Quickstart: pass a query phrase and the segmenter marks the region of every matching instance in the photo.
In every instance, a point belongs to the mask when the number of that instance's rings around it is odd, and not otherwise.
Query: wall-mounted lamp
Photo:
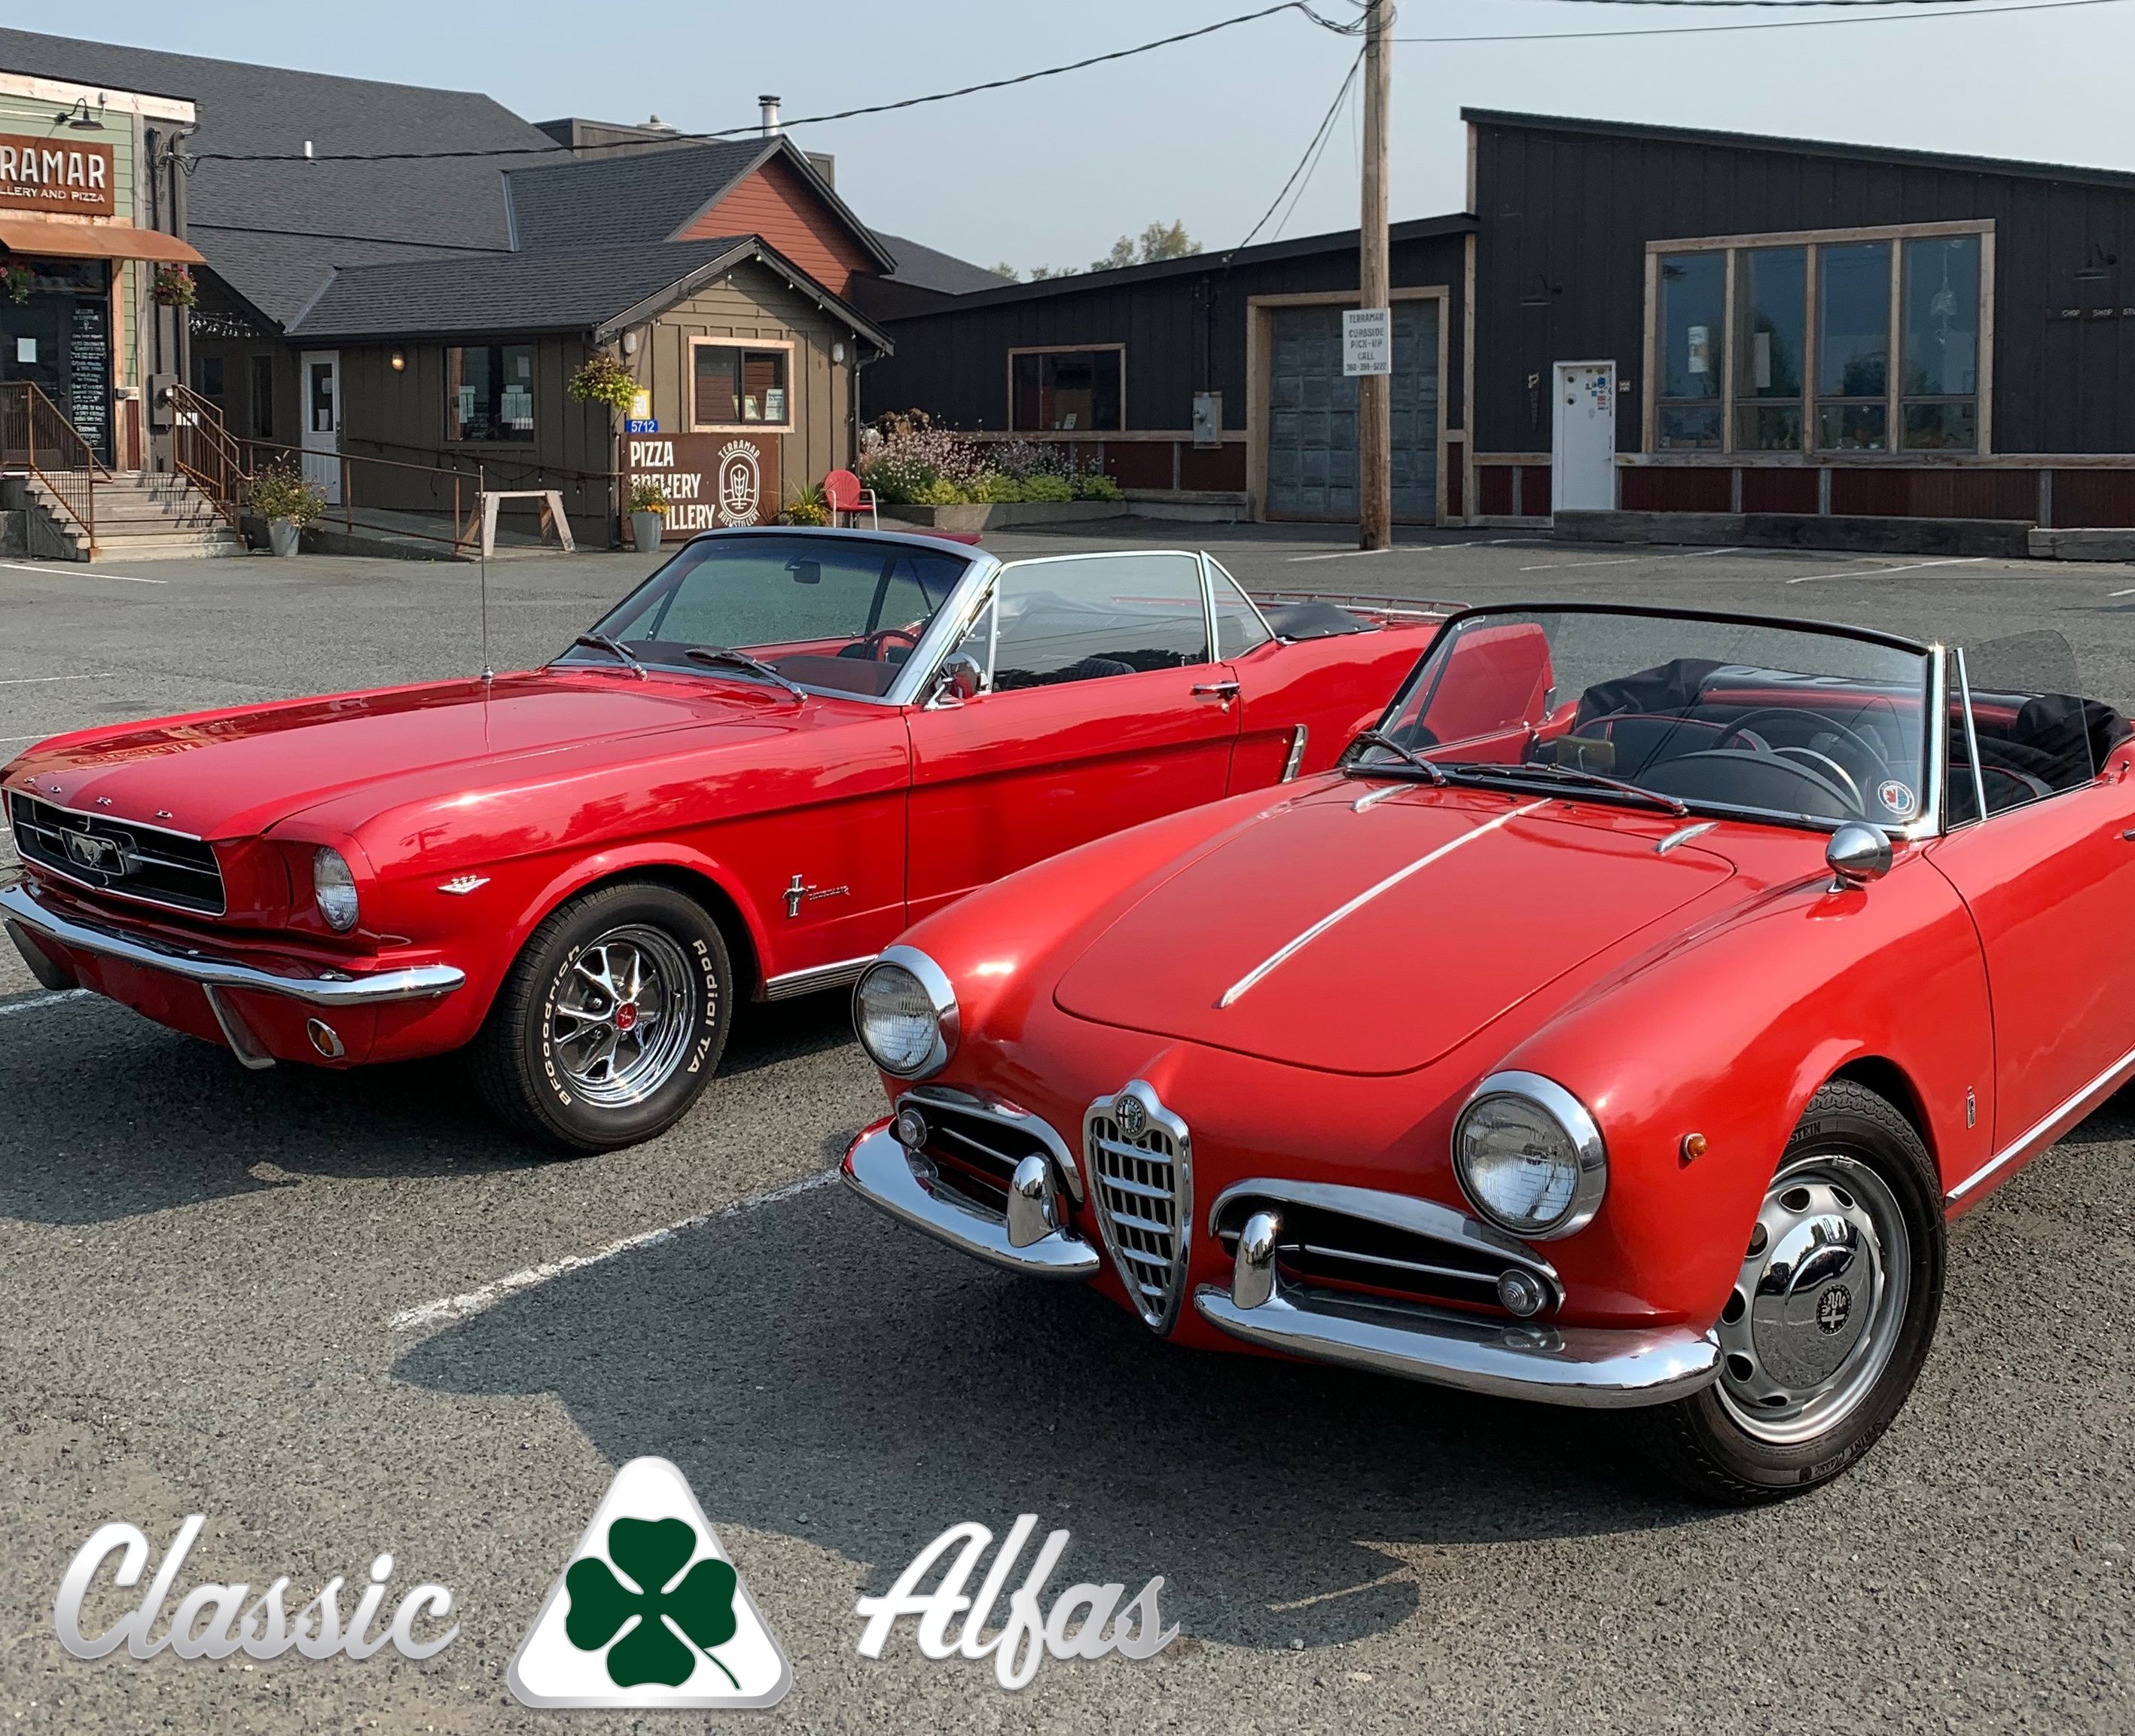
[[[58,112],[54,117],[55,126],[63,124],[73,130],[89,131],[104,130],[104,123],[98,114],[91,114],[85,97],[78,98],[72,108]],[[104,104],[100,95],[99,106],[100,112]]]
[[[835,364],[842,365],[845,359],[845,347],[842,342],[834,342],[831,349],[831,359]]]
[[[406,357],[404,352],[396,349],[390,354],[390,366],[393,371],[397,373],[404,371],[406,366]]]
[[[622,335],[622,348],[625,355],[634,355],[637,351],[639,340],[638,334],[636,330],[627,330]]]

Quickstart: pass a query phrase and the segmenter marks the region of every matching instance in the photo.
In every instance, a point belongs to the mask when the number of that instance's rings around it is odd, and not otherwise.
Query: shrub
[[[1117,482],[1101,472],[1092,471],[1081,473],[1075,478],[1073,487],[1074,497],[1078,500],[1118,501],[1124,498],[1124,492]]]
[[[1075,486],[1065,477],[1050,474],[1038,474],[1029,478],[1022,483],[1023,497],[1027,501],[1036,502],[1064,502],[1076,498]]]
[[[862,479],[884,504],[945,504],[963,500],[982,466],[976,450],[951,432],[935,428],[924,412],[914,411],[898,415],[884,415],[869,430],[858,468]],[[932,497],[936,484],[946,482],[955,493],[952,502]]]
[[[780,516],[782,522],[798,526],[823,526],[830,524],[831,516],[827,501],[819,483],[801,487]]]
[[[1023,484],[1014,477],[993,469],[982,471],[974,479],[968,491],[972,501],[981,503],[1014,503],[1027,498]]]
[[[270,521],[285,521],[303,527],[316,522],[322,516],[326,507],[323,495],[306,481],[301,472],[293,467],[278,465],[263,468],[252,479],[250,492],[252,508]]]
[[[617,414],[627,412],[640,386],[628,368],[616,356],[604,351],[591,355],[568,381],[567,390],[572,396],[585,401],[602,403]]]
[[[917,492],[911,503],[930,506],[945,506],[966,503],[970,498],[969,491],[946,477],[937,477]]]

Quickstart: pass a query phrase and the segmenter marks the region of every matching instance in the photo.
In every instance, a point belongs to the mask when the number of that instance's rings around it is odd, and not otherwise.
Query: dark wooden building
[[[1355,382],[1341,373],[1340,311],[1358,304],[1357,236],[1353,231],[982,290],[885,323],[898,353],[865,369],[860,380],[864,415],[922,409],[942,424],[991,439],[1029,439],[1072,444],[1129,491],[1184,505],[1194,497],[1232,497],[1269,517],[1343,521],[1356,516]],[[1394,295],[1395,514],[1406,522],[1439,523],[1462,514],[1465,277],[1473,220],[1458,216],[1395,225],[1391,257]]]

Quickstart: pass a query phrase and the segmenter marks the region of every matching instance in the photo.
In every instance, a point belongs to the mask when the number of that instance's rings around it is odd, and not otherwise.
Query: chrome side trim
[[[1218,1329],[1263,1348],[1321,1361],[1496,1396],[1582,1408],[1624,1409],[1662,1404],[1688,1395],[1712,1383],[1720,1369],[1714,1336],[1681,1327],[1629,1330],[1547,1326],[1494,1320],[1416,1305],[1375,1304],[1316,1291],[1291,1289],[1277,1280],[1266,1302],[1246,1308],[1218,1286],[1201,1286],[1193,1297],[1198,1313]]]
[[[1284,945],[1224,992],[1217,1006],[1226,1010],[1287,960],[1341,921],[1432,864],[1514,820],[1532,813],[1560,798],[1553,794],[1500,813],[1395,871],[1319,920]]]
[[[1425,1198],[1344,1186],[1273,1178],[1251,1178],[1227,1187],[1210,1208],[1207,1224],[1213,1238],[1226,1209],[1241,1198],[1313,1207],[1475,1251],[1533,1274],[1545,1284],[1554,1300],[1561,1302],[1564,1287],[1554,1265],[1525,1244],[1474,1217]],[[1479,1274],[1462,1270],[1455,1275],[1474,1278]]]
[[[1067,1229],[1055,1229],[1025,1246],[1014,1246],[1005,1220],[945,1193],[937,1193],[918,1171],[885,1121],[863,1131],[848,1148],[840,1171],[845,1182],[865,1200],[894,1219],[962,1252],[1007,1270],[1059,1280],[1087,1280],[1099,1271],[1102,1258],[1093,1245]]]
[[[2135,1050],[2131,1050],[2025,1132],[1978,1170],[1949,1190],[1944,1197],[1945,1207],[1952,1205],[1999,1171],[2016,1161],[2037,1153],[2054,1142],[2135,1073]]]
[[[372,1005],[438,997],[460,988],[466,975],[459,967],[442,964],[406,967],[363,974],[336,974],[307,977],[284,976],[233,960],[191,952],[172,943],[148,940],[59,915],[43,907],[20,884],[0,889],[0,915],[66,946],[220,988],[256,991],[319,1006]]]
[[[763,997],[768,1001],[780,1001],[819,991],[846,986],[854,982],[875,959],[876,954],[869,955],[782,974],[766,979]]]
[[[1718,822],[1711,820],[1683,827],[1659,841],[1654,846],[1653,853],[1658,856],[1665,856],[1715,828]]]
[[[1005,1100],[957,1088],[922,1084],[898,1098],[892,1107],[899,1109],[909,1102],[923,1109],[931,1104],[1000,1123],[1039,1141],[1048,1152],[1064,1177],[1071,1196],[1078,1205],[1085,1200],[1084,1185],[1078,1162],[1061,1136],[1044,1118]]]

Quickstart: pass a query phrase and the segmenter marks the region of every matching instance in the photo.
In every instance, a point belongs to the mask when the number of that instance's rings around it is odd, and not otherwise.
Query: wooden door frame
[[[1247,301],[1247,484],[1255,521],[1271,522],[1267,505],[1268,443],[1271,429],[1269,399],[1271,368],[1272,316],[1276,309],[1315,306],[1358,308],[1363,303],[1357,289],[1251,295]],[[1395,288],[1389,297],[1395,303],[1430,299],[1439,302],[1437,330],[1435,525],[1448,524],[1446,486],[1448,430],[1450,288],[1443,284]]]

